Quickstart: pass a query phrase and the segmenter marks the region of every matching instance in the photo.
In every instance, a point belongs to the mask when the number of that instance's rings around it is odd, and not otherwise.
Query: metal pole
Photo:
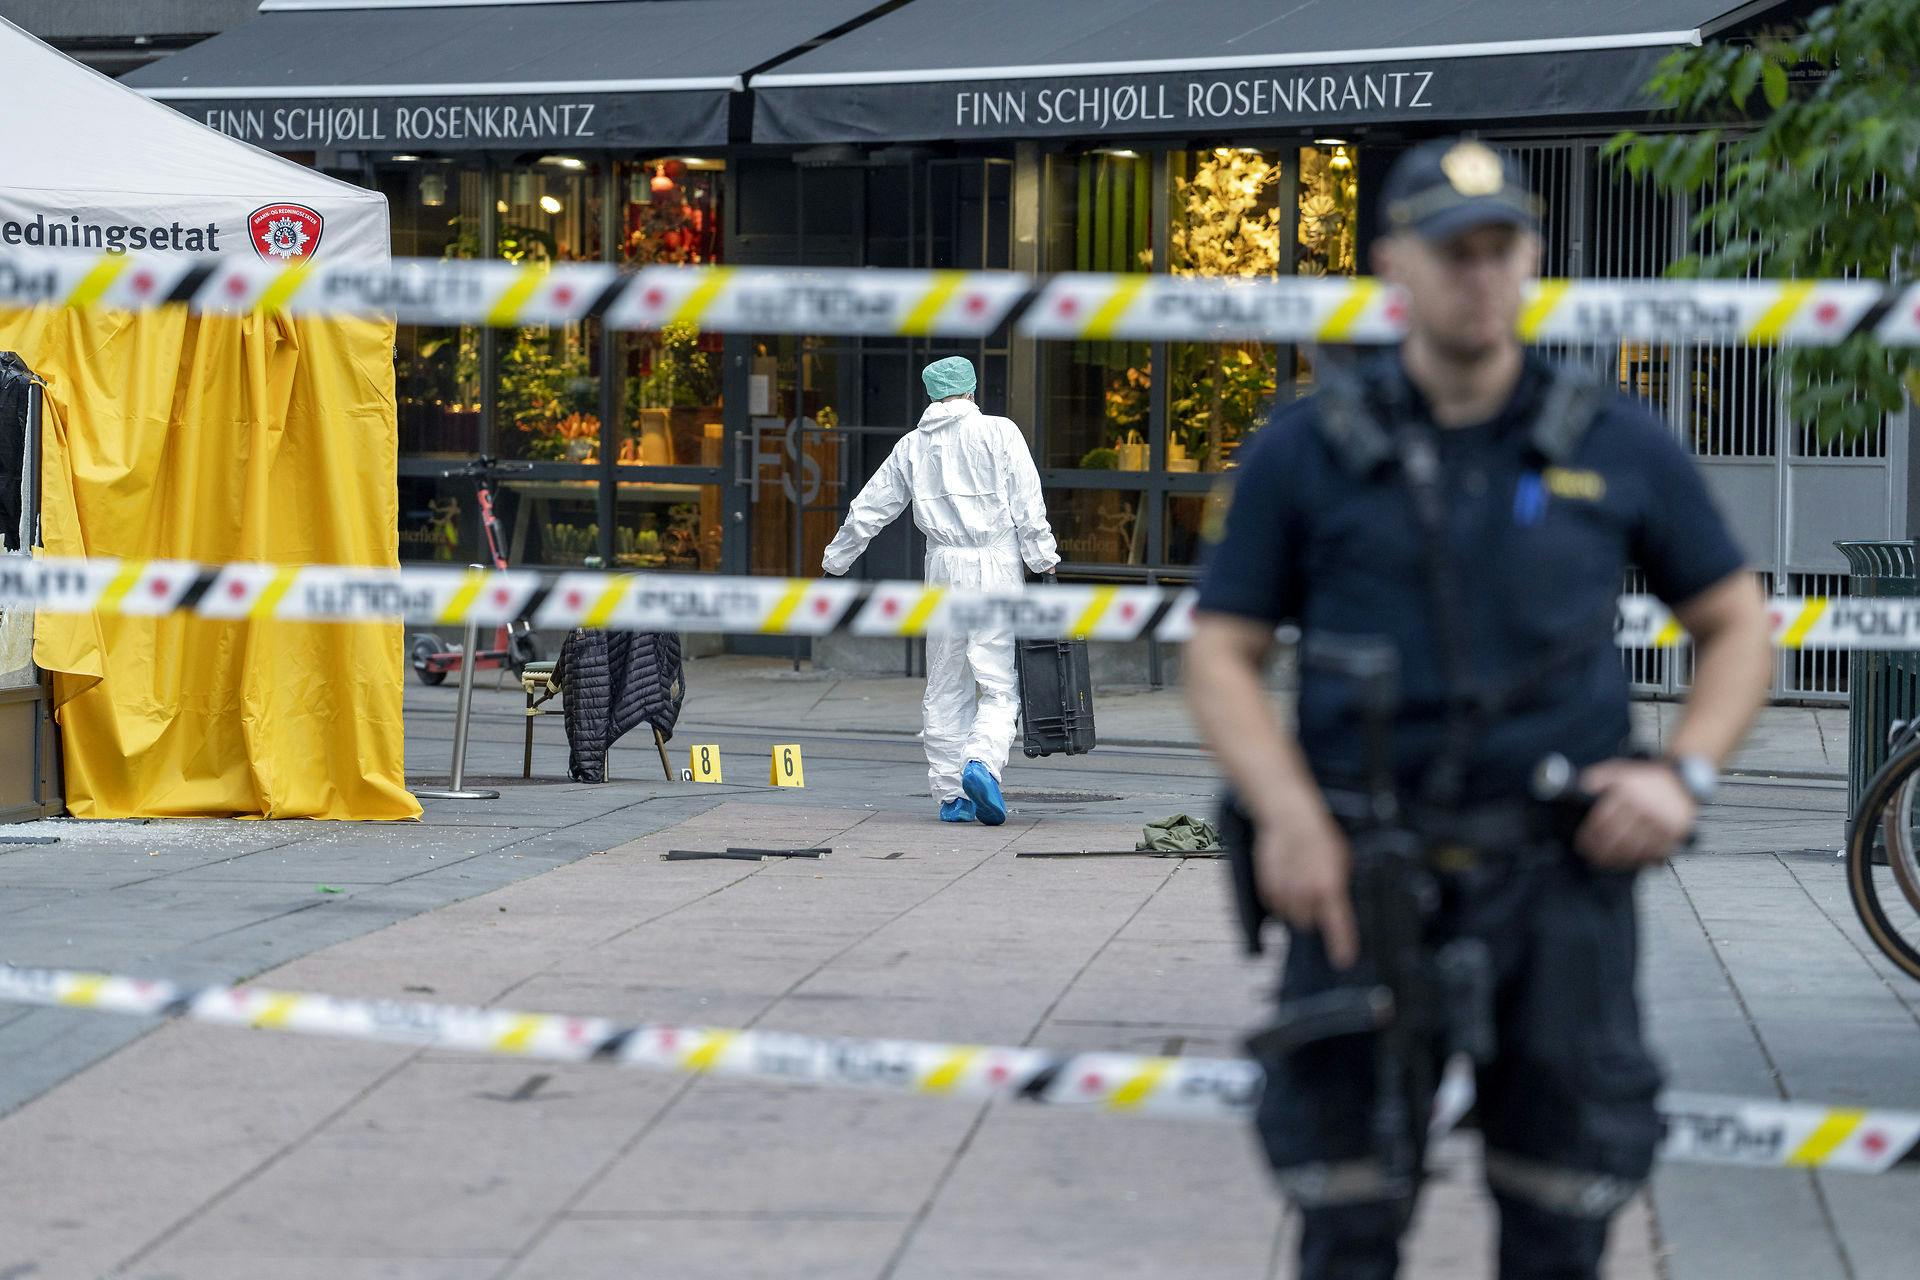
[[[806,344],[804,338],[801,344],[800,365],[797,381],[800,387],[797,397],[796,414],[787,431],[787,453],[784,482],[793,514],[791,565],[792,576],[797,579],[804,575],[803,553],[805,501],[804,492],[805,470],[801,459],[804,448],[804,429],[802,425],[806,372]],[[796,636],[791,641],[792,670],[796,673],[800,672],[803,638]]]
[[[470,617],[466,625],[457,702],[450,784],[447,789],[415,790],[416,797],[443,799],[497,799],[500,794],[497,790],[464,788],[464,772],[478,635],[478,621]],[[470,569],[479,570],[483,566],[471,565]]]
[[[23,468],[22,491],[25,501],[19,533],[21,552],[30,556],[41,543],[40,507],[41,503],[40,457],[44,388],[44,383],[37,374],[31,374],[28,388],[28,399]]]

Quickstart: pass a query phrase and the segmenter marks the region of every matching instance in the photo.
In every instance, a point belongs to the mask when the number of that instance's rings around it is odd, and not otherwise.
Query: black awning
[[[130,74],[124,82],[232,136],[270,149],[361,148],[412,150],[707,146],[727,142],[728,96],[742,87],[742,74],[806,44],[875,8],[879,0],[581,0],[565,3],[369,6],[310,0],[270,1],[253,21]]]
[[[1315,0],[911,0],[905,6],[754,78],[754,141],[799,143],[1063,136],[1089,139],[1406,123],[1604,115],[1645,111],[1644,85],[1662,56],[1766,5],[1722,0]]]

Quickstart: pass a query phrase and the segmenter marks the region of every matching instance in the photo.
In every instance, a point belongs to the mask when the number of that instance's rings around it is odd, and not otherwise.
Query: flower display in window
[[[1286,261],[1281,250],[1289,215],[1280,194],[1283,166],[1260,151],[1244,148],[1220,148],[1194,155],[1192,175],[1173,179],[1175,214],[1170,232],[1170,270],[1175,275],[1243,277],[1278,275]],[[1232,446],[1264,416],[1276,386],[1272,358],[1260,345],[1179,344],[1172,349],[1167,466],[1174,470],[1213,470],[1222,467]]]
[[[600,427],[600,418],[591,414],[575,412],[555,421],[547,419],[545,415],[537,415],[530,421],[518,422],[518,430],[532,437],[525,448],[527,458],[587,463],[596,461]]]
[[[1199,154],[1191,176],[1174,178],[1175,213],[1169,235],[1169,268],[1174,275],[1242,276],[1273,275],[1280,269],[1284,212],[1275,196],[1283,170],[1256,149],[1222,148]]]
[[[1330,148],[1306,147],[1300,148],[1299,223],[1296,274],[1310,276],[1354,274],[1357,261],[1358,172],[1344,144]]]

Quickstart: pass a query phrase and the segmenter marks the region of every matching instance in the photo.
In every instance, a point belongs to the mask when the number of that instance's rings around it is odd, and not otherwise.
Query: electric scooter
[[[475,483],[485,550],[495,570],[509,568],[503,527],[494,510],[494,486],[501,474],[531,471],[531,463],[504,462],[482,455],[463,467],[443,472],[444,477],[470,477]],[[539,645],[528,618],[497,629],[491,647],[478,650],[472,657],[475,670],[507,668],[518,676],[527,664],[541,660]],[[417,633],[409,638],[409,658],[419,681],[432,687],[442,684],[450,673],[457,673],[468,656],[461,647],[450,645],[433,633]]]

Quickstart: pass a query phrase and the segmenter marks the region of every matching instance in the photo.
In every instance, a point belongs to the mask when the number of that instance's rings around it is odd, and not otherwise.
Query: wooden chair
[[[562,688],[555,678],[556,662],[548,661],[528,663],[522,672],[521,680],[526,699],[523,762],[523,779],[531,779],[534,717],[560,711],[545,705],[562,693]],[[674,776],[664,749],[664,740],[657,728],[651,727],[666,781],[674,781]],[[607,776],[610,781],[610,758],[607,767]]]

